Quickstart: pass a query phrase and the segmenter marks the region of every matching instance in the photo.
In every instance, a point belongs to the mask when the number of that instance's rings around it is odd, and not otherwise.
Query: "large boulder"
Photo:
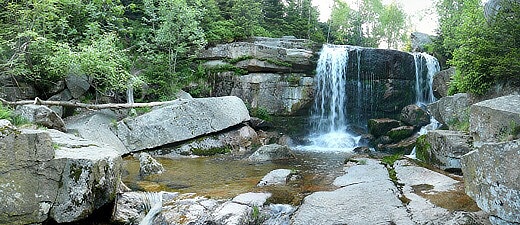
[[[436,120],[442,124],[449,126],[450,129],[454,130],[463,123],[469,123],[469,107],[471,104],[468,95],[464,93],[460,93],[452,96],[448,96],[441,99],[429,105],[428,104],[428,109],[431,114]]]
[[[470,119],[470,131],[475,141],[480,141],[484,142],[493,141],[502,141],[519,138],[520,132],[520,95],[509,95],[477,103],[471,106]]]
[[[368,127],[369,133],[373,135],[375,137],[379,137],[386,134],[389,131],[400,126],[400,122],[396,120],[387,118],[383,118],[379,119],[370,119],[368,122]]]
[[[24,118],[31,122],[48,128],[55,129],[62,131],[65,131],[65,124],[61,117],[49,108],[47,106],[39,105],[21,105],[16,107],[14,114],[19,115]]]
[[[487,143],[477,147],[475,150],[463,156],[462,161],[462,170],[464,174],[465,189],[467,194],[474,199],[480,208],[491,215],[490,219],[495,224],[520,224],[520,177],[518,174],[518,162],[520,162],[520,143],[517,139],[516,141],[497,143]]]
[[[291,176],[291,175],[295,175],[292,170],[286,169],[277,169],[270,172],[265,176],[262,179],[258,184],[257,186],[261,187],[263,186],[280,185],[284,185],[290,180]]]
[[[454,67],[444,70],[440,71],[434,75],[433,80],[432,87],[433,91],[433,95],[438,99],[448,96],[448,91],[451,78],[455,73],[456,72]]]
[[[68,133],[72,133],[80,137],[96,142],[100,144],[106,144],[119,151],[120,154],[123,155],[129,153],[129,152],[125,146],[112,130],[116,124],[117,117],[115,113],[109,110],[101,110],[86,113],[71,117],[65,119],[66,127]]]
[[[67,76],[65,80],[66,84],[67,87],[73,97],[73,98],[77,99],[85,94],[90,88],[90,81],[91,79],[86,75],[78,75],[72,74],[68,76]]]
[[[244,103],[239,98],[232,96],[227,97],[194,99],[189,100],[181,99],[169,105],[153,110],[150,112],[134,118],[128,118],[118,122],[115,132],[125,145],[130,152],[140,151],[146,149],[151,149],[165,145],[188,140],[200,136],[221,131],[228,128],[238,125],[250,119],[249,113]]]
[[[461,170],[461,163],[460,161],[463,155],[471,151],[472,141],[471,136],[458,131],[440,130],[431,130],[422,137],[418,139],[416,147],[417,157],[418,158],[428,163],[436,166],[444,170]]]
[[[54,130],[19,130],[10,126],[3,122],[0,146],[0,184],[0,202],[7,203],[0,206],[0,224],[23,224],[40,223],[48,219],[52,219],[59,223],[71,222],[85,218],[95,210],[114,200],[120,181],[122,160],[116,150],[99,146],[93,142],[86,140]]]
[[[424,126],[430,123],[430,116],[427,111],[420,107],[414,104],[404,107],[401,111],[401,121],[402,121],[407,124],[413,126],[417,128]]]
[[[285,75],[272,73],[255,73],[247,75],[239,76],[228,74],[221,75],[222,81],[218,84],[216,96],[226,96],[230,95],[237,96],[253,108],[265,108],[269,113],[274,114],[283,115],[294,114],[304,109],[308,108],[314,99],[314,79],[303,74],[298,74],[294,73]]]

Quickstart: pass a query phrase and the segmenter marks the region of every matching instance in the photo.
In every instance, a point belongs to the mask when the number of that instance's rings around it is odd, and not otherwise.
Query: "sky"
[[[394,0],[403,6],[403,8],[406,13],[410,18],[412,27],[412,31],[417,31],[430,34],[435,34],[435,30],[438,26],[437,17],[432,0]],[[325,21],[329,18],[330,14],[330,10],[333,2],[333,0],[313,0],[313,5],[318,6],[320,13],[320,21]],[[358,0],[344,0],[355,8]],[[393,0],[382,0],[383,4],[390,4]]]

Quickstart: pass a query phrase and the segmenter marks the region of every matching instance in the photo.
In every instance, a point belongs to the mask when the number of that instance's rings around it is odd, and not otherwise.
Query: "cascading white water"
[[[346,90],[347,80],[348,48],[344,46],[324,45],[319,58],[318,62],[316,80],[317,85],[315,101],[311,117],[314,131],[310,138],[313,143],[312,149],[319,150],[335,150],[333,151],[353,149],[357,144],[360,138],[354,136],[348,131],[347,110],[347,105],[348,98]]]
[[[162,194],[161,192],[157,193],[148,192],[146,193],[142,193],[141,198],[145,206],[145,210],[147,210],[147,214],[145,216],[138,225],[153,225],[155,219],[162,209]]]
[[[433,94],[433,78],[434,74],[440,71],[440,66],[437,59],[434,57],[425,53],[414,53],[413,56],[414,56],[416,73],[416,83],[415,87],[416,93],[416,104],[420,106],[424,106],[437,100]],[[424,59],[425,63],[422,63]]]
[[[425,53],[414,53],[415,66],[416,70],[416,83],[415,87],[416,93],[416,104],[421,107],[425,107],[426,105],[431,103],[437,100],[433,94],[433,78],[435,74],[440,71],[440,66],[438,60],[434,57]],[[438,128],[440,124],[435,118],[431,117],[429,124],[421,128],[418,134],[421,135],[426,134],[428,130],[434,130]],[[416,158],[416,151],[415,147],[414,147],[409,157]],[[427,71],[424,71],[425,64]],[[425,63],[422,62],[424,58]]]

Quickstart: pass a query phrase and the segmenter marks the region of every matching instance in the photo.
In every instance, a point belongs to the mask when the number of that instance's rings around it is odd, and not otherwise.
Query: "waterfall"
[[[349,55],[347,46],[324,45],[319,58],[317,67],[315,101],[311,118],[314,132],[309,139],[314,143],[312,148],[317,149],[337,150],[350,149],[356,146],[359,139],[350,133],[348,129],[347,113],[347,101],[349,100],[345,89],[347,84],[347,70]]]
[[[433,78],[434,74],[440,71],[440,66],[436,58],[432,56],[425,53],[414,53],[413,55],[414,57],[416,73],[415,72],[416,78],[415,90],[416,92],[416,104],[422,107],[437,100],[433,94]],[[425,63],[422,62],[425,61]]]
[[[145,210],[147,210],[147,214],[146,215],[141,221],[138,225],[150,225],[154,224],[154,220],[161,211],[162,209],[162,194],[161,192],[157,193],[150,193],[146,192],[148,193],[144,193],[141,195],[142,201],[143,201],[145,206]]]

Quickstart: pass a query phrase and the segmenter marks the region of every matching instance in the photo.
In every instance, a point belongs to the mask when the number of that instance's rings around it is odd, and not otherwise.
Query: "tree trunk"
[[[160,102],[140,103],[133,103],[117,104],[113,103],[105,104],[88,104],[77,102],[55,101],[44,101],[37,97],[35,100],[25,100],[13,102],[7,101],[4,99],[0,98],[0,102],[5,105],[9,105],[13,106],[20,105],[27,105],[32,104],[37,105],[56,106],[73,107],[84,108],[93,110],[108,109],[117,109],[138,108],[159,106],[175,102],[175,101]]]

